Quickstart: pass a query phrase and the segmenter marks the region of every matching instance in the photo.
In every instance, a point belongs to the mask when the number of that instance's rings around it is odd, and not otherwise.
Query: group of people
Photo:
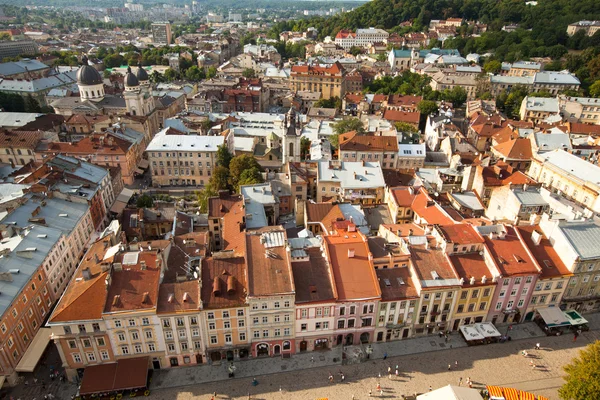
[[[474,387],[473,386],[473,382],[470,377],[467,377],[466,382],[466,386],[470,388]],[[459,379],[458,386],[462,386],[463,382],[463,378],[461,377],[459,377]]]

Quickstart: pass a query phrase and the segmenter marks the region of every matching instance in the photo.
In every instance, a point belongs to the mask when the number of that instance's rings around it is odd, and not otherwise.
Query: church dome
[[[132,73],[131,67],[128,67],[127,72],[125,76],[125,86],[128,87],[134,87],[139,85],[139,81],[137,77]]]
[[[88,64],[88,59],[84,56],[82,59],[82,65],[77,72],[76,77],[78,84],[85,85],[93,85],[102,84],[103,80],[99,72],[94,68]]]
[[[148,81],[149,79],[149,77],[147,71],[143,68],[141,64],[139,64],[138,69],[136,73],[136,76],[139,82]]]

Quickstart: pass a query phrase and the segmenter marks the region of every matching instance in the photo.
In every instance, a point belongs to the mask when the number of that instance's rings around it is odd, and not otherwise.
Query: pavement
[[[234,363],[236,368],[235,379],[246,378],[250,380],[254,377],[317,368],[328,368],[334,371],[344,365],[357,364],[365,361],[366,346],[354,346],[346,347],[338,346],[330,350],[302,353],[298,353],[287,359],[277,357],[269,358],[251,359]],[[370,360],[382,359],[386,353],[388,358],[397,357],[456,349],[463,349],[468,347],[466,343],[457,332],[450,334],[448,342],[436,335],[423,336],[397,341],[371,344],[372,350]],[[189,367],[164,369],[154,372],[151,390],[157,390],[215,382],[230,381],[227,368],[229,364],[225,362],[218,365],[205,365]],[[509,324],[497,325],[498,330],[503,334],[509,332],[511,342],[488,345],[479,347],[488,347],[507,346],[513,342],[522,340],[547,337],[539,327],[532,322],[517,324],[511,324],[512,330],[508,330]],[[591,330],[600,330],[600,313],[586,315]],[[344,361],[342,352],[347,353]]]

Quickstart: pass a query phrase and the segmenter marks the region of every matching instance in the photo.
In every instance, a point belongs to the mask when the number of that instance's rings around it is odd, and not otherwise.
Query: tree
[[[200,212],[204,213],[208,212],[208,199],[211,197],[217,196],[218,194],[210,184],[208,184],[201,190],[196,193],[199,207],[200,208]]]
[[[11,35],[7,32],[0,32],[0,41],[6,41],[11,40]]]
[[[152,197],[147,194],[143,194],[137,198],[136,205],[139,208],[149,208],[153,207],[153,201]]]
[[[255,76],[255,71],[251,68],[246,68],[242,73],[242,75],[246,78],[254,78]]]
[[[300,144],[301,160],[305,160],[309,159],[310,151],[310,146],[311,142],[310,141],[307,137],[303,136],[301,139]]]
[[[454,107],[460,107],[467,101],[467,95],[466,90],[459,86],[455,86],[455,87],[449,90],[447,89],[442,92],[442,96],[444,100],[452,102]]]
[[[314,107],[321,108],[332,108],[341,109],[342,102],[340,98],[336,96],[337,97],[332,97],[329,99],[320,98],[318,101],[314,103]]]
[[[580,351],[579,356],[571,361],[572,362],[564,367],[564,371],[566,372],[565,383],[559,390],[560,397],[565,400],[592,399],[600,399],[600,341],[596,341],[590,344]]]
[[[261,168],[256,159],[252,155],[242,154],[244,155],[237,156],[232,159],[229,165],[230,178],[229,181],[232,187],[238,190],[242,174],[245,170],[249,170],[255,168],[259,171],[261,171]]]
[[[196,82],[200,81],[205,78],[205,74],[203,70],[202,70],[195,65],[190,67],[185,70],[185,78],[190,81]]]
[[[417,128],[410,124],[405,122],[397,122],[395,125],[397,131],[403,133],[415,133],[419,132]]]
[[[209,67],[207,72],[206,74],[206,78],[209,79],[213,78],[217,73],[217,68],[213,66]]]
[[[435,113],[438,109],[437,103],[435,101],[427,100],[423,100],[418,103],[417,107],[419,111],[422,115],[429,115]]]
[[[217,167],[213,169],[211,177],[209,181],[209,185],[216,191],[223,190],[229,190],[231,187],[229,181],[230,176],[229,171],[226,167],[221,166],[217,166]]]
[[[170,68],[167,68],[163,74],[166,81],[170,82],[176,79],[177,77],[177,72],[174,70]]]
[[[25,99],[25,105],[24,103],[25,112],[36,113],[37,113],[41,112],[41,108],[39,102],[30,94],[29,93]]]
[[[103,73],[103,78],[107,79],[110,78],[111,74],[112,73],[108,70],[104,70]]]
[[[257,167],[253,167],[245,170],[241,173],[238,184],[239,186],[246,185],[250,185],[254,184],[263,183],[263,179],[260,171]]]
[[[163,75],[158,72],[159,71],[154,70],[150,76],[149,78],[151,82],[156,83],[166,82],[165,81],[165,79]]]
[[[227,168],[229,168],[230,163],[233,157],[233,156],[230,152],[226,144],[225,144],[218,146],[217,153],[216,158],[217,156],[217,166],[221,166]]]
[[[349,118],[340,121],[331,125],[333,129],[334,134],[329,137],[329,141],[334,148],[339,148],[339,135],[351,131],[356,131],[358,135],[365,133],[364,124],[360,119],[356,118]]]
[[[358,55],[362,53],[362,52],[361,48],[356,46],[352,46],[349,50],[348,52],[354,56],[356,57]]]
[[[501,62],[497,60],[490,60],[486,62],[485,63],[483,67],[483,68],[485,72],[490,73],[496,74],[500,72],[501,70]]]
[[[124,64],[126,62],[125,61],[124,57],[119,54],[113,54],[106,56],[103,61],[105,67],[108,68],[113,68],[118,67]]]
[[[600,97],[600,80],[597,80],[590,86],[589,91],[589,95],[596,98]]]

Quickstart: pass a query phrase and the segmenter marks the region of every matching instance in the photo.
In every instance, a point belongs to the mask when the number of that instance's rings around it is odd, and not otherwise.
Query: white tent
[[[482,400],[482,397],[477,389],[473,389],[465,387],[461,387],[452,385],[449,385],[433,391],[417,396],[417,400]]]
[[[474,323],[475,327],[484,337],[489,338],[497,338],[501,337],[501,334],[491,322],[483,322],[481,323]]]
[[[473,326],[475,325],[464,325],[460,327],[460,329],[465,339],[465,340],[469,341],[478,340],[483,340],[485,339],[483,335]]]

